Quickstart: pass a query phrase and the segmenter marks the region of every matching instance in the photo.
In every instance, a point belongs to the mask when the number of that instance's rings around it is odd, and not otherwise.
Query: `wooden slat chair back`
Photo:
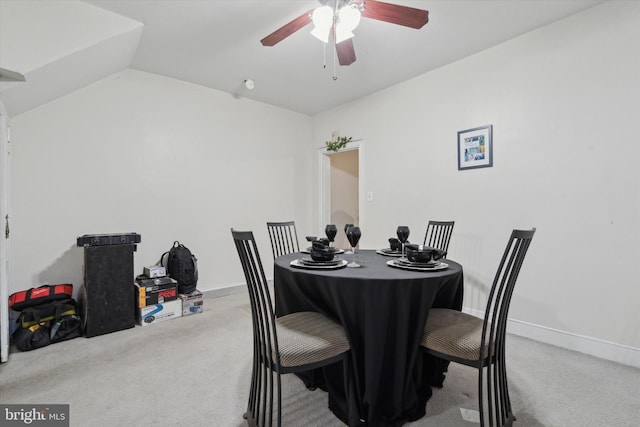
[[[480,422],[481,426],[511,426],[515,418],[512,410],[508,389],[505,350],[506,332],[510,302],[520,270],[536,229],[527,230],[513,230],[501,260],[488,297],[484,318],[480,318],[454,310],[437,308],[430,310],[421,343],[426,352],[442,359],[478,368],[478,385]],[[483,379],[483,371],[486,367],[486,383]]]
[[[448,251],[450,241],[454,225],[454,221],[429,221],[426,232],[424,241],[424,245],[443,250]]]
[[[301,251],[299,249],[297,232],[294,221],[288,221],[284,222],[267,222],[267,226],[269,234],[274,259],[282,255]]]

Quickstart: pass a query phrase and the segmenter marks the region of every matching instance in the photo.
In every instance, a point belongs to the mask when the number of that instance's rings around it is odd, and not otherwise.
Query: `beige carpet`
[[[0,365],[0,403],[54,403],[70,404],[70,425],[79,427],[154,426],[205,426],[238,427],[246,425],[242,417],[248,394],[251,360],[251,335],[250,312],[247,294],[236,294],[223,297],[205,299],[204,313],[91,338],[79,338],[29,352],[12,352],[7,363]],[[511,394],[518,426],[528,427],[549,426],[635,427],[640,416],[638,400],[639,369],[616,364],[515,336],[509,336],[507,353]],[[475,370],[452,363],[443,389],[436,390],[427,405],[427,416],[406,426],[471,427],[477,424],[463,420],[461,409],[477,409]],[[284,382],[284,426],[342,426],[327,408],[327,395],[319,390],[311,392],[293,375],[286,375]]]

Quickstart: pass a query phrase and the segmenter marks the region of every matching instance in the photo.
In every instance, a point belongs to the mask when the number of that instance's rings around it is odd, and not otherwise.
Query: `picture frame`
[[[457,139],[458,145],[458,170],[472,169],[489,167],[493,167],[493,152],[492,129],[492,125],[488,125],[460,131],[459,130]]]

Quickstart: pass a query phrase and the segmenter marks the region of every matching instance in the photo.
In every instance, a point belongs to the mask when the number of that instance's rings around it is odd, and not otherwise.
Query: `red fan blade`
[[[399,5],[391,4],[373,0],[363,0],[364,8],[361,16],[377,20],[405,26],[416,29],[422,28],[428,21],[428,11]]]
[[[356,61],[355,53],[353,43],[351,38],[340,43],[336,44],[336,51],[340,66],[347,66],[351,64]]]
[[[310,14],[313,12],[313,9],[309,11],[291,21],[267,36],[261,40],[262,46],[273,46],[292,34],[303,28],[311,22]]]

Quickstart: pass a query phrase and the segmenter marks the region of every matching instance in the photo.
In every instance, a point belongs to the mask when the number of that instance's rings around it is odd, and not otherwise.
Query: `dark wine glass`
[[[332,224],[328,224],[325,228],[325,233],[331,245],[331,242],[334,242],[335,237],[337,234],[337,229],[336,225]]]
[[[351,250],[353,255],[352,260],[346,267],[360,267],[360,265],[355,262],[355,249],[360,239],[361,235],[361,231],[359,227],[353,226],[346,231],[347,238],[351,246]]]
[[[344,228],[345,236],[349,228],[354,226],[354,224],[345,224]],[[354,253],[349,250],[348,249],[345,253],[345,254],[349,254]]]
[[[398,226],[397,229],[397,236],[400,241],[402,245],[402,257],[406,256],[405,255],[405,244],[408,240],[409,235],[410,231],[408,226]]]

